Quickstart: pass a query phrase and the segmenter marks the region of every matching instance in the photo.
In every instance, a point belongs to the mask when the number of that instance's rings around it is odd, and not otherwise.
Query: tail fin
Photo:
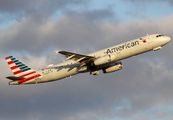
[[[27,66],[12,56],[7,57],[5,58],[13,73],[16,77],[27,78],[28,78],[34,74],[36,73],[36,71]]]

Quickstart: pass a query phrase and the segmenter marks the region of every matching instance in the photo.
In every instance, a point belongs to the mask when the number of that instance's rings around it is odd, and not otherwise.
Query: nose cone
[[[170,42],[171,40],[171,38],[167,36],[163,36],[165,37],[163,38],[164,44],[166,44]]]
[[[169,38],[168,36],[168,42],[172,41],[171,40],[170,36]]]

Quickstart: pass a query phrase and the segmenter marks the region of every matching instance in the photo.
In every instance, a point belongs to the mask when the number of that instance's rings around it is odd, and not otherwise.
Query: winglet
[[[58,53],[60,52],[56,50],[55,51],[57,55]]]

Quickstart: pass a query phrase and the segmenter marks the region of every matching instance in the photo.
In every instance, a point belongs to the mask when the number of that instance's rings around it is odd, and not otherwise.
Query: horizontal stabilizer
[[[5,78],[15,81],[26,79],[22,77],[11,76],[9,76]]]

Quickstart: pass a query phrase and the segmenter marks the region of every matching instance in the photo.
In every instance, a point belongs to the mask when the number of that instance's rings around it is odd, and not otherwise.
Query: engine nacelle
[[[90,74],[94,75],[98,75],[99,73],[99,71],[91,71]]]
[[[109,73],[117,71],[121,69],[122,69],[123,66],[121,62],[117,62],[119,63],[116,63],[109,67],[104,69],[102,69],[103,73]]]
[[[115,55],[105,55],[105,56],[98,58],[95,60],[94,61],[94,65],[96,66],[105,64],[116,60],[116,59]]]

